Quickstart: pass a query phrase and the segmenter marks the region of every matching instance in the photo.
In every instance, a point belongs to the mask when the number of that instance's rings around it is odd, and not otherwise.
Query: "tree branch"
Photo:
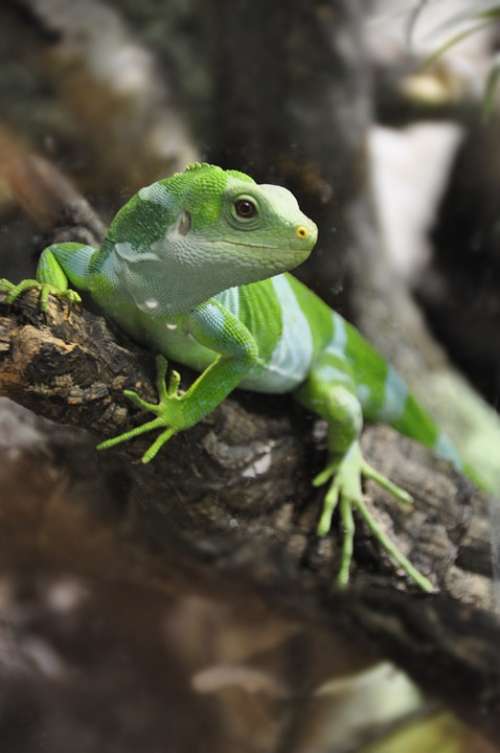
[[[441,591],[429,597],[416,592],[397,575],[359,522],[352,587],[342,594],[331,589],[338,551],[335,538],[318,541],[313,532],[321,498],[309,485],[310,477],[321,461],[321,436],[314,441],[307,416],[291,412],[288,398],[279,401],[242,394],[240,398],[227,400],[214,414],[190,431],[176,437],[150,466],[137,462],[148,440],[125,443],[117,455],[126,460],[138,513],[131,524],[140,532],[133,545],[141,549],[154,544],[159,558],[171,563],[173,543],[212,579],[230,575],[235,588],[257,589],[306,619],[321,620],[373,644],[411,672],[415,678],[497,739],[496,715],[500,709],[500,664],[496,658],[500,631],[495,619],[485,611],[490,603],[489,536],[487,500],[428,451],[382,427],[365,432],[364,447],[370,461],[415,495],[415,509],[406,513],[372,485],[368,488],[372,510],[416,565],[431,576]],[[0,302],[0,392],[51,420],[84,428],[101,437],[130,428],[139,416],[122,395],[123,387],[134,388],[153,400],[153,358],[122,338],[119,343],[104,320],[79,306],[69,309],[65,302],[51,300],[47,314],[40,313],[34,290],[10,307]]]

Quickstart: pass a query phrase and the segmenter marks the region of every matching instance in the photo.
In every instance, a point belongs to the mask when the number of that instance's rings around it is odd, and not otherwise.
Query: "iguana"
[[[80,295],[68,285],[89,293],[100,308],[138,342],[159,354],[157,379],[158,403],[147,402],[134,391],[124,391],[133,404],[155,415],[153,419],[97,446],[106,449],[155,429],[160,432],[141,459],[147,464],[175,433],[192,427],[218,406],[235,388],[271,393],[293,392],[299,402],[328,422],[328,459],[325,469],[312,481],[315,486],[328,485],[317,527],[319,537],[329,534],[333,512],[338,505],[343,531],[341,562],[337,580],[342,587],[348,583],[354,536],[353,510],[359,513],[390,557],[426,592],[434,588],[386,535],[366,506],[362,492],[362,478],[373,479],[404,504],[412,501],[410,495],[376,471],[364,460],[359,441],[364,421],[385,423],[434,450],[460,468],[460,460],[451,444],[412,396],[400,377],[355,329],[289,272],[307,259],[317,240],[317,225],[301,212],[295,196],[282,186],[258,184],[245,173],[198,162],[179,173],[140,189],[115,215],[101,248],[75,243],[49,245],[41,254],[35,280],[25,280],[16,285],[4,279],[0,284],[11,303],[26,289],[39,288],[41,309],[46,309],[49,294],[80,302]],[[167,357],[193,368],[201,374],[184,393],[179,389],[180,377],[174,370],[166,381]]]

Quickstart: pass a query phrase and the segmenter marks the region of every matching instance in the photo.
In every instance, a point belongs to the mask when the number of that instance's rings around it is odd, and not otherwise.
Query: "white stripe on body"
[[[336,312],[332,311],[333,329],[333,337],[325,349],[324,353],[329,353],[336,356],[345,357],[345,353],[347,341],[347,333],[345,323],[342,317],[337,314]]]
[[[245,388],[274,393],[286,392],[295,389],[304,381],[310,369],[313,358],[313,340],[308,321],[299,304],[292,288],[285,275],[279,275],[272,278],[273,287],[282,311],[282,331],[281,336],[274,349],[269,362],[261,372],[244,380],[241,386]]]
[[[405,383],[392,366],[389,366],[385,380],[384,393],[384,401],[381,407],[377,413],[377,421],[388,423],[394,422],[401,418],[405,410],[406,402],[408,394],[408,389]]]
[[[232,287],[216,295],[215,297],[218,302],[232,313],[235,317],[239,318],[240,304],[240,294],[239,287]]]
[[[158,182],[155,182],[148,186],[142,188],[137,192],[141,200],[146,201],[168,208],[172,206],[173,202],[171,193],[167,187]]]
[[[441,432],[438,437],[433,449],[439,457],[450,461],[456,469],[461,470],[463,466],[461,459],[456,449],[449,438],[445,434]]]
[[[358,399],[368,399],[369,395],[369,389],[364,384],[359,387],[362,398],[358,392],[358,386],[355,385],[353,376],[351,372],[346,354],[347,338],[347,332],[345,320],[336,312],[332,311],[333,334],[332,338],[323,352],[345,362],[347,367],[345,371],[340,368],[327,365],[320,367],[320,375],[327,381],[344,383],[349,386],[355,388]]]
[[[322,378],[326,381],[342,383],[354,388],[357,399],[365,406],[371,398],[371,388],[366,384],[356,384],[349,365],[349,361],[346,354],[347,338],[347,331],[345,319],[332,310],[333,336],[322,353],[330,355],[346,363],[346,370],[329,364],[320,366],[318,372]]]

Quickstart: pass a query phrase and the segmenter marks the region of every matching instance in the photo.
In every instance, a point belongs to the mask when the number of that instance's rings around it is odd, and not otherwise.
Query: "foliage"
[[[483,0],[476,0],[474,9],[452,15],[446,21],[435,28],[433,34],[438,35],[446,33],[446,39],[424,60],[424,65],[428,66],[444,55],[448,50],[474,34],[492,25],[500,22],[500,3]],[[496,53],[492,58],[484,86],[483,103],[483,112],[485,116],[489,115],[494,108],[495,92],[500,76],[500,53]],[[407,28],[407,38],[410,43],[419,18],[429,4],[429,0],[420,0],[414,8],[409,17]]]

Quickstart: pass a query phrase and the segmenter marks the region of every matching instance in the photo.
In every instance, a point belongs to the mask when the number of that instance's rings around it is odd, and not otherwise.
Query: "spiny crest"
[[[227,181],[227,177],[224,170],[217,166],[206,163],[192,163],[186,167],[184,171],[175,173],[159,182],[180,197],[200,197],[204,194],[222,194]]]
[[[192,172],[201,172],[199,171],[205,172],[208,170],[222,171],[221,167],[205,162],[194,162],[187,165],[184,171],[185,173]]]
[[[219,181],[223,179],[225,171],[218,166],[205,162],[194,162],[187,165],[184,170],[175,172],[168,177],[163,179],[163,182],[173,185],[191,185],[193,182],[203,178],[218,177]]]
[[[214,171],[217,173],[225,173],[225,175],[250,183],[255,183],[254,179],[247,174],[238,170],[229,169],[225,170],[218,166],[205,162],[195,162],[187,165],[184,172],[187,173],[198,173],[205,174],[209,171]]]

